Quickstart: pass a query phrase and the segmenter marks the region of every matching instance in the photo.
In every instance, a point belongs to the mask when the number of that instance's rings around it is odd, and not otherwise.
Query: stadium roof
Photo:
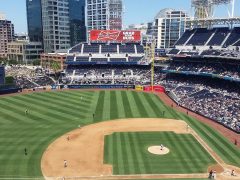
[[[156,16],[155,15],[155,19],[162,18],[164,18],[166,16],[166,12],[170,12],[175,10],[170,8],[166,8],[161,10],[160,10]]]

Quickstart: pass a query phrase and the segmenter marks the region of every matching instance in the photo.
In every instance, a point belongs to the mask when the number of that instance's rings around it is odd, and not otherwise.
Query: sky
[[[183,10],[187,12],[191,13],[191,0],[123,0],[124,4],[124,21],[123,19],[124,26],[131,24],[137,24],[149,22],[153,21],[154,18],[158,12],[162,9],[167,8],[171,8],[179,10]],[[15,27],[15,33],[27,32],[26,8],[26,0],[0,0],[0,12],[6,14],[7,19],[12,21]],[[221,6],[217,8],[215,15],[217,17],[228,17],[227,11],[225,6]],[[236,0],[235,15],[240,17],[240,0]]]

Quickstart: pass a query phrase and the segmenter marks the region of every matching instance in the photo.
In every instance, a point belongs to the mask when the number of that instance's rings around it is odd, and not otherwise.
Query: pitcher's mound
[[[161,146],[152,146],[148,148],[148,151],[153,154],[158,155],[164,155],[169,153],[171,151],[166,147],[161,148]]]

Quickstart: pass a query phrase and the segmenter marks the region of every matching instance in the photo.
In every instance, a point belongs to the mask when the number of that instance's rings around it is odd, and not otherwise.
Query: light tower
[[[192,6],[194,9],[194,15],[196,19],[212,18],[214,14],[214,8],[219,5],[226,5],[229,17],[231,18],[234,17],[234,12],[235,0],[192,0]]]

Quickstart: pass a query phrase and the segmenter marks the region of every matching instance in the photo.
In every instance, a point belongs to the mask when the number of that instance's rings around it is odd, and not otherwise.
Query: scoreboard
[[[125,42],[140,42],[141,40],[141,31],[131,30],[122,30],[124,31],[116,30],[91,30],[90,33],[90,41],[107,42],[116,42],[120,43]]]

